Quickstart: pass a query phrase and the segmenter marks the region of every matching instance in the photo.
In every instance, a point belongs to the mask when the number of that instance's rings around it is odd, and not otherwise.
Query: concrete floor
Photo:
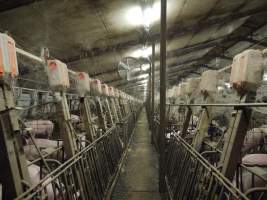
[[[158,159],[156,151],[150,143],[150,136],[148,127],[148,123],[145,111],[143,110],[139,118],[135,131],[132,142],[129,149],[127,160],[122,168],[121,173],[114,191],[112,199],[115,200],[161,200],[160,196],[158,192]]]

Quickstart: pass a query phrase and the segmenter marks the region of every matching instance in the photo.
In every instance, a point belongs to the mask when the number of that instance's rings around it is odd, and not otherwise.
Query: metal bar
[[[16,47],[16,51],[17,53],[26,57],[43,65],[45,65],[45,60],[44,60],[41,58],[37,56],[35,56],[35,55],[25,51]],[[68,72],[73,75],[76,75],[77,73],[75,71],[68,69]]]
[[[209,107],[204,107],[202,108],[198,124],[196,129],[196,133],[193,142],[193,147],[199,152],[201,152],[204,138],[205,138],[208,130],[209,124],[211,120],[211,117],[212,107],[211,107],[207,106]],[[205,101],[208,103],[214,102],[214,98],[211,96],[207,96]]]
[[[41,64],[45,64],[44,60],[39,57],[25,51],[21,49],[17,48],[16,47],[16,51],[17,53],[22,55]]]
[[[152,78],[151,83],[152,81],[151,86],[151,121],[150,119],[151,123],[151,142],[153,145],[154,141],[153,137],[154,133],[155,135],[154,130],[155,132],[154,127],[154,115],[155,109],[154,111],[155,107],[155,43],[153,40],[152,47],[152,56],[151,63],[152,61],[151,68],[151,72]]]
[[[242,146],[249,127],[249,124],[252,113],[252,109],[247,109],[236,110],[235,114],[233,115],[229,125],[229,128],[225,136],[224,143],[223,152],[220,159],[219,165],[223,166],[222,167],[222,173],[231,181],[234,177],[235,172],[239,162],[240,162],[241,156],[240,158]],[[243,96],[241,100],[243,102],[248,102],[255,101],[256,93],[255,95],[254,91]]]
[[[159,161],[159,192],[162,193],[166,193],[167,189],[166,187],[165,176],[166,171],[165,158],[165,137],[166,105],[166,17],[167,9],[166,0],[161,0],[161,31],[160,52],[160,123],[159,144],[159,150],[160,154]]]
[[[211,104],[205,103],[207,104],[203,103],[205,104],[167,104],[165,105],[172,106],[199,106],[204,107],[208,106],[215,107],[267,107],[267,103],[229,103],[231,104],[227,103],[217,103]]]

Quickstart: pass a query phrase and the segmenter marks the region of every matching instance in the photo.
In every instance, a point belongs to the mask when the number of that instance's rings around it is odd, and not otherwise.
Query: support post
[[[97,114],[99,122],[99,125],[100,127],[103,131],[104,133],[107,129],[106,118],[104,114],[102,102],[101,103],[100,97],[96,97],[95,99]]]
[[[159,150],[160,154],[159,163],[159,192],[162,193],[166,193],[166,187],[165,176],[166,172],[165,155],[165,137],[166,115],[166,15],[167,9],[166,0],[161,0],[161,31],[160,52],[160,121],[159,142]]]
[[[81,114],[83,122],[85,126],[86,134],[86,139],[91,142],[93,142],[95,138],[96,134],[95,135],[95,130],[93,124],[91,112],[89,101],[87,97],[83,97],[80,99],[81,107]]]
[[[59,116],[59,122],[60,132],[62,137],[65,153],[66,151],[67,158],[70,158],[75,155],[77,148],[77,146],[75,140],[75,132],[70,120],[71,118],[67,101],[66,94],[63,92],[62,91],[61,98],[62,98],[60,102],[58,102],[57,107],[58,112]]]
[[[111,128],[114,124],[114,123],[111,110],[110,107],[109,102],[107,98],[108,97],[104,97],[104,102],[106,109],[106,114],[108,122],[108,123],[110,126]]]
[[[122,111],[120,106],[118,97],[113,99],[115,100],[114,101],[117,109],[116,109],[118,113],[119,122],[120,120],[121,122],[123,118],[122,114]]]
[[[3,185],[2,199],[14,199],[25,191],[24,190],[23,181],[30,185],[30,181],[26,159],[23,148],[22,140],[19,127],[17,114],[15,110],[14,111],[15,106],[14,99],[11,87],[11,83],[7,85],[4,81],[0,83],[0,143],[1,151],[0,162],[0,181]]]
[[[196,130],[196,135],[193,141],[193,147],[199,152],[203,151],[202,150],[203,142],[206,135],[207,135],[209,124],[211,120],[212,107],[211,106],[207,106],[202,108],[201,113],[198,124]],[[214,101],[213,97],[209,95],[206,98],[206,103],[213,103]]]
[[[112,111],[114,118],[115,123],[117,123],[121,120],[119,120],[118,110],[117,110],[115,101],[114,97],[110,97],[110,103]]]
[[[252,112],[251,108],[248,108],[245,107],[241,108],[234,108],[236,109],[232,116],[226,136],[224,143],[223,151],[220,160],[219,165],[222,166],[222,172],[229,180],[233,180],[235,174],[236,168],[238,163],[241,162],[241,151],[242,147],[249,125],[251,117]],[[255,101],[256,93],[254,92],[250,92],[242,97],[241,99],[241,103],[250,103]]]
[[[152,51],[151,68],[151,83],[152,81],[151,86],[151,120],[150,118],[151,124],[151,144],[154,144],[153,134],[155,134],[154,131],[155,133],[154,126],[154,117],[155,109],[154,111],[155,107],[155,44],[153,41],[152,46]]]

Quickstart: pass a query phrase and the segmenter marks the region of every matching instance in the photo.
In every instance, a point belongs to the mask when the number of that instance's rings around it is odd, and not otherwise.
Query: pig
[[[28,166],[28,170],[31,182],[31,185],[35,186],[35,185],[39,184],[41,180],[40,177],[40,168],[39,166],[35,164],[32,164]],[[53,188],[51,183],[49,183],[51,180],[51,178],[49,178],[42,184],[45,185],[46,185],[44,190],[43,191],[42,195],[44,196],[47,195],[47,200],[52,200],[56,199],[56,195],[57,195],[58,195],[58,191],[53,191]],[[47,183],[49,184],[46,184]],[[56,192],[56,194],[55,193]]]
[[[248,154],[242,158],[242,163],[246,166],[248,167],[251,166],[257,167],[257,173],[267,179],[267,154]],[[242,169],[242,179],[243,187],[240,189],[245,192],[252,188],[259,187],[265,187],[267,186],[267,182],[266,182],[260,178],[255,175],[254,178],[254,186],[253,184],[252,173],[245,169]],[[235,182],[236,178],[234,181],[234,186],[235,184]],[[239,176],[239,181],[241,180]]]
[[[62,146],[62,141],[56,141],[44,139],[35,139],[35,142],[39,149],[40,149],[41,153],[45,155],[46,154],[50,152],[51,152],[57,148]],[[40,157],[40,156],[36,148],[30,139],[27,140],[27,145],[24,146],[24,151],[27,159],[32,161]],[[63,153],[57,154],[56,152],[49,156],[49,158],[50,158],[62,160],[63,159],[62,154]]]
[[[42,138],[47,139],[51,138],[53,130],[54,130],[54,123],[52,121],[46,120],[34,120],[30,121],[27,121],[24,123],[27,128],[31,128],[31,129],[30,133],[34,135],[34,137],[38,138]]]
[[[38,138],[34,140],[37,146],[42,149],[43,148],[57,148],[61,146],[62,146],[63,142],[62,144],[62,141],[57,141],[53,140],[43,139]],[[31,141],[29,138],[28,143],[29,145],[33,145],[32,139]]]
[[[265,134],[262,130],[261,128],[255,128],[248,132],[247,132],[246,136],[244,140],[242,151],[245,153],[254,148],[264,145],[265,141]]]

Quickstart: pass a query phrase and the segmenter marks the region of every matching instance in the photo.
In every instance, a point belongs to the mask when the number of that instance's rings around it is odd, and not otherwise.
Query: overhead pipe
[[[42,58],[28,52],[22,49],[16,47],[16,53],[17,53],[28,58],[33,61],[37,62],[43,65],[45,65],[46,64],[45,59]],[[76,75],[77,73],[75,71],[68,69],[68,72],[72,75]]]

